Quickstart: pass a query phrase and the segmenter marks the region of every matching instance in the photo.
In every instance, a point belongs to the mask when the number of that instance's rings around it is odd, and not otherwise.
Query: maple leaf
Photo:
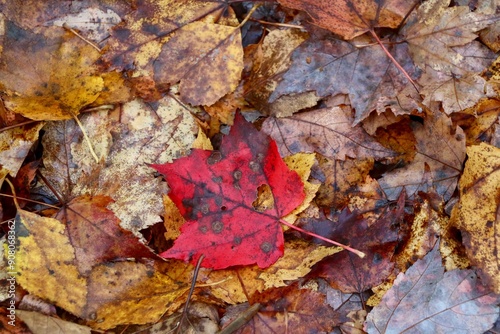
[[[498,296],[488,292],[472,270],[455,270],[444,273],[439,250],[439,243],[436,243],[434,249],[421,260],[419,260],[404,273],[399,274],[395,281],[393,286],[383,297],[381,303],[368,314],[366,328],[368,333],[449,333],[451,327],[455,333],[482,333],[491,328],[498,317]]]
[[[4,50],[1,56],[0,71],[0,85],[7,107],[13,111],[31,119],[40,120],[54,120],[69,119],[76,115],[85,106],[95,101],[104,87],[103,79],[95,72],[93,65],[100,55],[98,51],[74,35],[58,27],[52,27],[43,34],[36,34],[22,29],[9,22],[6,28],[7,32],[3,45]]]
[[[404,186],[410,197],[420,191],[427,192],[430,187],[435,187],[438,194],[447,200],[451,197],[456,187],[465,157],[465,137],[461,128],[452,126],[451,121],[445,114],[438,112],[430,113],[429,118],[424,119],[424,124],[414,121],[410,124],[413,130],[416,141],[416,154],[414,160],[406,166],[388,172],[378,181],[389,199],[393,200],[397,198]]]
[[[173,247],[160,255],[167,258],[175,258],[196,263],[201,254],[206,255],[202,265],[216,269],[221,269],[236,265],[256,264],[262,268],[267,267],[276,261],[283,254],[284,240],[279,219],[290,212],[304,200],[303,184],[296,172],[289,170],[279,155],[275,142],[266,135],[256,130],[238,114],[229,135],[223,139],[220,151],[207,151],[194,148],[190,156],[178,159],[172,163],[151,166],[164,175],[171,189],[169,195],[187,221],[181,228],[182,233],[175,243]],[[261,212],[257,211],[253,204],[257,197],[257,189],[262,186],[269,187],[274,198],[274,204]]]
[[[397,207],[391,210],[387,210],[371,225],[356,212],[351,213],[347,210],[342,211],[338,218],[338,223],[325,218],[321,219],[310,218],[302,220],[303,228],[325,237],[341,240],[355,248],[363,251],[368,257],[362,259],[349,252],[340,252],[324,259],[314,267],[310,277],[322,277],[333,287],[342,291],[351,293],[356,292],[360,293],[382,283],[392,272],[394,265],[392,258],[396,246],[399,240],[398,229],[392,226],[394,222],[401,219],[403,215],[405,194],[401,194]]]
[[[409,106],[400,106],[401,102],[397,97],[408,85],[408,79],[387,56],[383,49],[378,45],[368,45],[364,39],[358,43],[364,46],[360,48],[356,43],[339,40],[329,36],[322,38],[311,38],[300,45],[292,54],[292,63],[287,72],[283,74],[283,79],[268,99],[269,103],[273,103],[279,98],[285,95],[296,94],[313,90],[319,97],[334,96],[342,94],[348,95],[355,112],[354,124],[358,123],[368,116],[372,110],[385,111],[386,107],[390,107],[399,114],[407,113],[407,109],[412,109],[413,105]],[[391,45],[387,47],[395,59],[409,75],[416,79],[420,74],[416,70],[408,51],[408,47],[405,43]]]
[[[344,110],[338,107],[327,109],[319,109],[286,118],[276,118],[270,117],[263,123],[262,130],[277,140],[281,155],[285,156],[300,152],[317,152],[323,155],[341,160],[343,160],[347,157],[358,158],[376,158],[380,159],[394,156],[394,152],[386,148],[377,142],[367,134],[360,126],[352,127],[351,120]]]
[[[480,276],[496,293],[500,293],[500,265],[498,259],[498,251],[500,244],[498,225],[500,221],[499,199],[500,187],[500,149],[487,144],[482,143],[467,148],[468,159],[465,165],[465,169],[459,183],[460,201],[454,208],[451,219],[453,225],[461,230],[464,244],[469,258],[478,267]]]
[[[432,0],[424,3],[408,17],[408,22],[401,31],[409,45],[409,51],[416,65],[423,69],[428,66],[436,70],[447,74],[464,75],[468,72],[480,72],[484,67],[482,58],[485,58],[476,49],[474,53],[468,54],[459,48],[473,41],[478,35],[474,33],[480,30],[497,20],[499,16],[471,12],[468,6],[458,6],[448,7],[451,0]],[[488,49],[483,46],[477,46],[483,52]]]
[[[418,1],[413,0],[409,1],[392,0],[380,1],[362,0],[364,1],[342,0],[333,2],[329,1],[303,0],[278,0],[284,5],[289,7],[306,11],[312,18],[314,23],[339,35],[346,39],[351,39],[364,33],[376,27],[397,28],[407,14],[415,5]]]

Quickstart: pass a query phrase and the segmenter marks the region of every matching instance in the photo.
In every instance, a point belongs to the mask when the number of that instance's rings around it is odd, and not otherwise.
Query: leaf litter
[[[182,332],[229,330],[238,332],[363,330],[371,332],[431,331],[486,332],[498,320],[498,261],[497,257],[498,187],[495,171],[499,144],[498,107],[499,77],[497,53],[498,12],[493,1],[341,1],[337,3],[287,0],[263,4],[208,1],[138,1],[133,4],[89,1],[74,7],[50,1],[21,3],[16,0],[1,4],[0,115],[0,213],[6,229],[15,226],[17,286],[24,291],[19,309],[38,297],[53,308],[52,315],[70,321],[59,326],[82,324],[87,328],[128,332],[163,330]],[[365,259],[320,242],[310,234],[339,241],[366,253]],[[19,315],[18,324],[37,332],[31,315]],[[87,14],[95,22],[76,22]],[[202,269],[193,267],[203,254]],[[7,255],[9,240],[2,241]],[[5,311],[0,317],[8,325]]]

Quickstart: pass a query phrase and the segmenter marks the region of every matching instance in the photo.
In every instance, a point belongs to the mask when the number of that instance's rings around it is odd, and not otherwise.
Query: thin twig
[[[195,268],[193,277],[187,299],[182,312],[181,318],[179,321],[176,333],[181,333],[178,331],[182,330],[182,325],[188,311],[189,303],[193,293],[196,285],[196,281],[199,271],[202,262],[205,256],[202,254],[198,260],[197,264]]]
[[[305,28],[304,26],[298,25],[289,24],[281,23],[269,22],[261,20],[255,19],[249,19],[252,21],[260,23],[266,25],[276,26],[281,27],[289,28],[300,29],[304,30]]]
[[[244,311],[226,327],[217,333],[218,334],[230,334],[234,332],[246,324],[260,309],[261,305],[260,303],[256,303]]]
[[[85,140],[88,146],[92,156],[93,156],[97,164],[99,161],[99,159],[96,154],[93,148],[90,140],[82,124],[76,115],[70,111],[71,112],[69,112],[75,121],[76,121],[82,132]]]
[[[53,208],[58,209],[60,209],[60,207],[45,203],[45,202],[38,201],[22,197],[19,197],[11,195],[0,193],[0,196],[7,197],[15,199],[17,198],[17,199],[25,201],[42,205]]]
[[[101,49],[96,45],[78,33],[77,31],[70,27],[65,23],[64,22],[63,27],[66,29],[70,31],[85,42],[94,48],[99,52],[101,52]]]

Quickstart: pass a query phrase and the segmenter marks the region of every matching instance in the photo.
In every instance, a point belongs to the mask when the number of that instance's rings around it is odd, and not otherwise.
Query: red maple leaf
[[[275,142],[267,135],[257,130],[240,115],[237,115],[229,135],[224,138],[219,152],[193,149],[190,155],[162,165],[151,165],[158,171],[163,174],[170,187],[169,195],[187,221],[181,228],[181,234],[170,249],[160,254],[161,257],[180,259],[195,264],[201,255],[205,256],[201,266],[217,269],[223,269],[231,266],[257,264],[261,269],[270,266],[283,254],[284,238],[279,219],[290,212],[304,200],[303,184],[296,173],[288,169],[280,156]],[[259,186],[269,185],[274,198],[274,205],[259,212],[252,204],[256,200]]]

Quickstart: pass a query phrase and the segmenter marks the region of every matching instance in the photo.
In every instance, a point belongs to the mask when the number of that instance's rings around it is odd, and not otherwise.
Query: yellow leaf
[[[183,100],[192,105],[211,105],[225,95],[235,90],[239,83],[241,73],[243,69],[243,53],[240,30],[233,27],[197,21],[189,24],[172,34],[171,38],[163,45],[161,52],[154,64],[156,84],[174,84],[180,81],[180,93]]]
[[[4,97],[7,108],[28,118],[36,120],[59,120],[72,118],[72,114],[78,114],[81,109],[95,101],[103,88],[103,79],[94,73],[93,63],[101,56],[99,52],[79,38],[61,28],[54,27],[46,30],[45,34],[35,34],[21,29],[9,23],[0,66],[0,85],[6,92]]]
[[[465,165],[464,171],[459,183],[460,201],[453,209],[451,219],[452,223],[462,231],[463,242],[466,247],[467,253],[473,264],[477,266],[484,281],[492,287],[495,293],[500,293],[500,268],[497,251],[500,247],[500,234],[499,230],[500,216],[500,149],[484,143],[472,146],[467,149],[468,160]]]
[[[16,260],[17,282],[30,293],[47,300],[85,320],[94,328],[109,329],[121,324],[143,324],[157,321],[166,311],[173,311],[186,301],[180,297],[188,290],[188,284],[179,284],[158,270],[159,265],[154,262],[143,263],[127,261],[98,264],[89,273],[83,273],[78,270],[79,264],[65,225],[56,219],[43,217],[19,209],[16,221],[16,234],[19,245],[16,252]]]

